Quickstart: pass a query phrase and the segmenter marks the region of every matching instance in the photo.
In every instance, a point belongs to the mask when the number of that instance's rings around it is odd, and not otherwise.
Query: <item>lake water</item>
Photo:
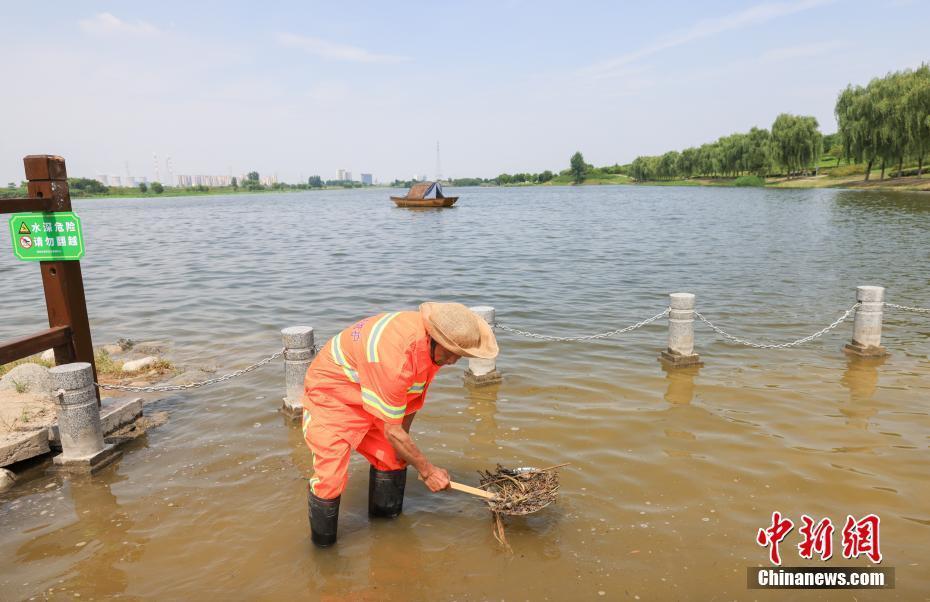
[[[80,598],[401,600],[776,599],[746,588],[746,567],[769,564],[755,537],[777,510],[797,524],[780,547],[786,566],[870,566],[868,559],[843,560],[841,532],[846,516],[880,515],[882,566],[896,567],[895,591],[856,593],[857,599],[914,599],[930,590],[930,411],[930,316],[888,310],[883,340],[892,355],[884,360],[851,360],[842,353],[853,322],[797,349],[756,350],[727,343],[696,322],[696,347],[706,367],[668,372],[655,360],[667,337],[665,320],[610,340],[587,343],[541,342],[499,332],[503,384],[475,390],[462,385],[462,365],[442,369],[411,432],[423,450],[457,480],[474,484],[479,468],[572,463],[563,470],[560,502],[533,516],[506,520],[513,556],[502,551],[492,537],[490,518],[481,502],[461,493],[431,494],[411,477],[403,515],[393,522],[370,522],[366,514],[367,464],[355,457],[343,499],[338,547],[320,552],[310,546],[305,486],[310,460],[298,429],[277,413],[284,386],[280,362],[224,384],[158,398],[148,411],[169,411],[170,421],[127,447],[123,458],[91,479],[63,479],[39,465],[25,482],[0,497],[0,599]],[[88,251],[82,265],[95,344],[126,338],[170,340],[170,357],[181,366],[213,366],[224,374],[278,351],[282,326],[312,325],[320,343],[354,320],[388,309],[413,308],[426,299],[496,306],[498,322],[520,329],[558,336],[587,335],[631,324],[664,310],[669,292],[695,292],[699,312],[737,336],[780,343],[816,332],[854,304],[856,284],[883,284],[888,302],[930,308],[930,196],[850,191],[648,187],[464,189],[455,209],[415,211],[394,208],[382,190],[153,199],[78,200]],[[38,266],[14,261],[6,227],[0,236],[0,340],[47,328]],[[834,522],[834,558],[826,563],[797,557],[798,529],[804,514]],[[850,600],[849,592],[794,592],[794,598]]]

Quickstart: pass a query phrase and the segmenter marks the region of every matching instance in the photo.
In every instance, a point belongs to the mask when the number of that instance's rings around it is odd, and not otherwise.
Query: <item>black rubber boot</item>
[[[402,511],[404,493],[407,472],[406,468],[390,471],[380,471],[371,466],[370,470],[369,491],[369,515],[373,517],[396,518]]]
[[[309,521],[311,528],[311,537],[314,544],[319,547],[327,547],[332,545],[336,542],[337,536],[338,516],[341,497],[330,499],[322,499],[313,494],[308,488]]]

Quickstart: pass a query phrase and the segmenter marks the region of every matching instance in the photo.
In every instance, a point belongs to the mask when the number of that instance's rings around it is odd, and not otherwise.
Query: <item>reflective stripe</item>
[[[311,422],[311,415],[308,409],[304,409],[303,413],[302,429],[305,439]]]
[[[331,353],[334,363],[341,367],[344,373],[351,383],[359,383],[358,373],[350,367],[346,360],[341,348],[341,333],[332,338]]]
[[[390,321],[401,313],[399,311],[383,315],[374,325],[369,335],[367,350],[367,360],[371,363],[379,363],[378,345],[385,328]]]
[[[426,382],[414,382],[408,390],[408,394],[418,394],[423,392],[425,388]]]
[[[386,403],[372,390],[362,387],[361,390],[362,401],[376,410],[386,417],[394,419],[399,419],[404,417],[406,406],[395,407]]]
[[[309,480],[309,484],[310,490],[316,496],[315,485],[320,482],[319,478],[314,477]]]

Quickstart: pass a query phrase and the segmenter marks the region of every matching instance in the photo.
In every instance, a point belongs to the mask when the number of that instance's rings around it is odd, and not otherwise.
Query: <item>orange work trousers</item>
[[[361,406],[351,406],[329,399],[323,400],[319,394],[313,396],[323,403],[317,405],[311,400],[305,400],[302,424],[303,435],[312,455],[313,474],[309,481],[311,491],[319,498],[330,499],[340,496],[344,490],[348,480],[348,467],[351,451],[356,450],[362,455],[378,470],[387,471],[405,468],[407,463],[398,457],[384,434],[385,423],[364,410]],[[413,413],[404,418],[404,428],[408,430],[414,415]]]

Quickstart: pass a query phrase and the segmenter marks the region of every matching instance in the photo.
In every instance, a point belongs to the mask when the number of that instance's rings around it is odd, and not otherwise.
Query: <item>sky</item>
[[[440,143],[442,176],[465,177],[564,169],[576,150],[594,165],[626,164],[639,155],[678,150],[755,126],[768,127],[782,111],[815,116],[826,134],[835,131],[834,103],[841,88],[930,60],[930,3],[925,0],[777,0],[761,2],[556,2],[511,0],[459,2],[93,2],[0,2],[0,69],[4,82],[0,102],[0,182],[21,181],[23,155],[54,153],[66,158],[70,176],[128,175],[155,177],[154,154],[164,175],[167,156],[175,174],[238,175],[254,170],[293,183],[313,175],[334,180],[338,169],[370,173],[380,182],[436,174],[436,143]]]

